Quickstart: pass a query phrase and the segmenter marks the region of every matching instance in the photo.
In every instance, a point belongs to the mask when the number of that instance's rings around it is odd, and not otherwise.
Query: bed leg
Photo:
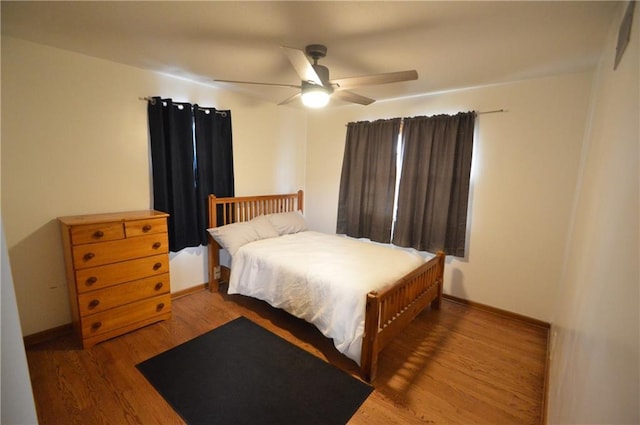
[[[443,286],[443,282],[442,278],[439,278],[438,284],[437,295],[433,300],[431,303],[431,308],[439,310],[441,308],[442,298]]]
[[[208,286],[210,292],[218,292],[219,290],[220,264],[219,255],[219,246],[210,234],[208,237]],[[213,208],[214,214],[215,219],[215,208]]]
[[[210,280],[208,285],[209,291],[213,293],[218,292],[219,292],[219,282],[216,280]]]
[[[442,251],[440,251],[436,254],[438,258],[438,284],[437,295],[435,299],[431,303],[431,309],[439,309],[441,308],[443,289],[444,276],[445,257],[445,253]]]
[[[365,315],[365,326],[362,344],[361,359],[361,375],[364,380],[370,383],[373,382],[377,374],[378,352],[378,342],[377,338],[379,311],[379,301],[377,297],[377,293],[373,292],[367,295]]]
[[[218,292],[219,290],[219,270],[216,274],[216,269],[217,267],[218,271],[220,266],[216,266],[210,262],[209,266],[208,275],[208,287],[210,292]],[[210,259],[211,261],[211,256]]]

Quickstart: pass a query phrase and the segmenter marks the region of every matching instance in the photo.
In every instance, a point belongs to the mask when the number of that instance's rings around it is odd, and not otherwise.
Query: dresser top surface
[[[161,211],[151,210],[137,210],[135,211],[129,211],[108,213],[92,214],[58,217],[58,220],[65,225],[78,225],[108,222],[113,222],[137,220],[142,220],[146,219],[167,217],[170,215]]]

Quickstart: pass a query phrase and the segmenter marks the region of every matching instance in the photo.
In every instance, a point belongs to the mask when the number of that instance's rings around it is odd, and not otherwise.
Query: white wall
[[[473,153],[468,251],[465,259],[449,258],[445,278],[445,293],[546,321],[551,320],[552,302],[560,281],[566,239],[575,187],[592,80],[592,73],[579,73],[548,78],[448,92],[402,100],[375,103],[367,107],[351,106],[309,114],[308,151],[306,168],[307,212],[312,227],[324,231],[335,232],[340,174],[347,122],[382,118],[438,114],[472,110],[483,111],[505,109],[503,113],[479,115]]]
[[[58,216],[151,208],[151,192],[146,104],[140,97],[157,95],[232,111],[236,194],[246,194],[294,191],[304,186],[304,168],[306,125],[305,112],[253,100],[208,86],[70,52],[7,37],[2,37],[2,212],[23,333],[28,335],[69,323],[70,317],[59,228],[56,220]],[[179,291],[206,282],[206,254],[202,248],[193,248],[171,256],[172,292]]]
[[[618,30],[622,12],[614,19],[599,69],[589,133],[585,146],[585,153],[567,257],[566,270],[561,281],[562,289],[553,317],[554,344],[552,348],[548,424],[640,424],[640,292],[639,260],[640,256],[639,198],[640,92],[640,11],[636,5],[631,41],[617,70],[613,69]]]
[[[38,424],[37,416],[25,351],[22,339],[22,335],[14,290],[13,282],[4,235],[4,230],[0,219],[0,241],[1,249],[0,256],[1,304],[0,311],[1,333],[0,397],[0,423],[7,425],[16,424]]]

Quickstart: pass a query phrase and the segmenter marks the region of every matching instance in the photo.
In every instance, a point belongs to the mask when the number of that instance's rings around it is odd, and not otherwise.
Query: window
[[[464,256],[470,172],[475,112],[466,112],[452,116],[444,115],[353,123],[348,123],[339,199],[337,232],[356,237],[367,237],[378,242],[391,242],[399,246],[411,247],[423,251],[435,252],[441,249],[450,255]],[[381,172],[389,162],[393,162],[393,170]]]

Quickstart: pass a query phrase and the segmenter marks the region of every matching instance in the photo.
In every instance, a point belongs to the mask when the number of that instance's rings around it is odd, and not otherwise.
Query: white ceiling
[[[619,3],[610,1],[492,2],[477,1],[347,2],[337,1],[277,2],[228,2],[210,1],[188,2],[67,2],[1,1],[2,34],[193,80],[214,86],[243,92],[275,104],[294,94],[296,89],[212,82],[213,78],[291,84],[299,84],[299,78],[279,47],[283,45],[303,49],[306,44],[319,43],[328,46],[328,56],[319,62],[331,69],[331,79],[414,69],[420,77],[415,81],[357,88],[353,92],[380,100],[585,70],[594,66],[602,50],[607,30]]]

